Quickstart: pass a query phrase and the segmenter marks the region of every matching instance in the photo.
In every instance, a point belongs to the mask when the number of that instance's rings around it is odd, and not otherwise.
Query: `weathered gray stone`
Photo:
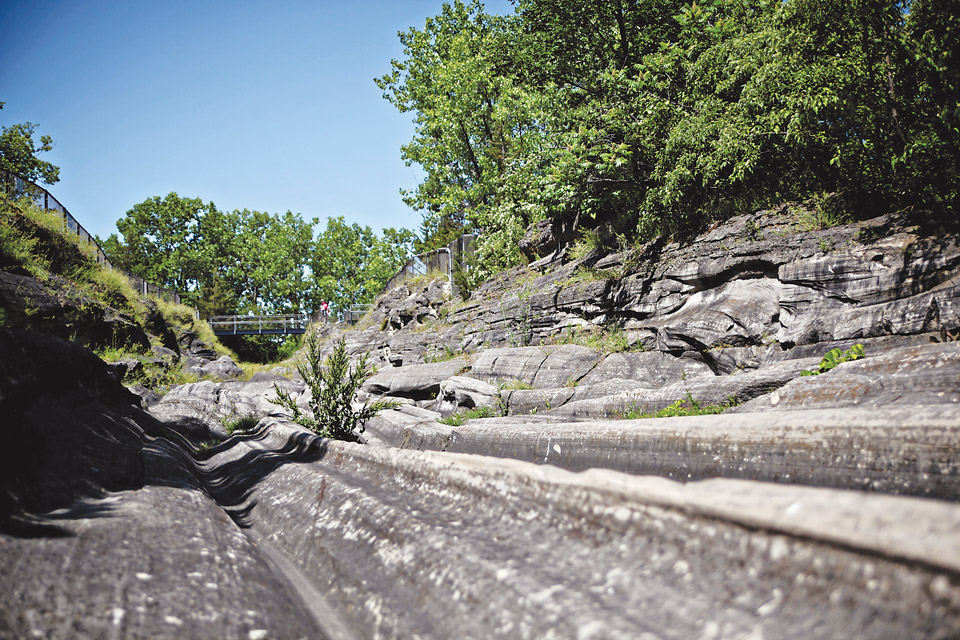
[[[960,247],[955,237],[920,237],[904,232],[887,236],[867,245],[855,245],[843,251],[789,262],[780,267],[779,276],[784,285],[782,325],[778,338],[781,342],[806,343],[889,334],[914,334],[933,330],[941,326],[960,326],[960,306],[956,303],[960,292],[956,271],[960,264]]]
[[[179,360],[179,354],[173,350],[163,346],[152,346],[151,351],[154,355],[154,357],[160,359],[160,360],[169,364],[173,364]]]
[[[715,415],[662,419],[559,422],[551,415],[473,420],[447,430],[424,422],[408,427],[409,435],[393,436],[407,447],[519,459],[579,471],[596,467],[643,475],[659,475],[682,481],[718,477],[800,484],[960,500],[960,463],[952,453],[960,444],[960,406],[906,406],[881,410],[851,409]]]
[[[83,348],[38,334],[9,332],[0,328],[0,433],[4,446],[0,448],[0,638],[182,638],[322,637],[322,632],[290,579],[263,558],[260,551],[209,496],[188,456],[168,439],[175,435],[130,403],[131,396],[107,373],[105,364]]]
[[[530,261],[547,257],[560,251],[574,238],[574,231],[567,228],[558,221],[551,219],[545,219],[534,223],[527,229],[524,236],[519,243],[520,252]]]
[[[441,417],[441,413],[411,405],[402,405],[395,410],[381,412],[376,416],[364,423],[365,429],[362,438],[365,443],[376,446],[387,446],[398,447],[409,441],[411,427],[423,423],[442,429],[446,429],[446,425],[438,424],[437,419]]]
[[[926,220],[926,214],[887,216],[812,232],[798,231],[795,218],[783,210],[735,217],[683,244],[656,242],[636,250],[602,257],[592,256],[577,261],[510,270],[483,284],[472,296],[470,308],[446,316],[461,347],[472,350],[516,343],[520,327],[529,327],[529,344],[555,340],[563,327],[614,322],[640,337],[648,351],[700,353],[709,349],[768,345],[776,341],[784,347],[833,340],[874,338],[889,335],[907,335],[960,327],[958,308],[960,273],[960,241],[955,231],[944,233]]]
[[[205,358],[201,358],[191,355],[187,355],[184,360],[183,369],[185,372],[200,376],[204,376],[203,367],[211,362]]]
[[[593,470],[580,474],[490,458],[383,449],[323,441],[273,423],[259,438],[240,440],[211,459],[209,472],[232,467],[240,459],[272,461],[255,483],[241,481],[235,490],[250,490],[242,506],[252,531],[286,555],[337,615],[339,624],[361,637],[608,637],[807,637],[821,635],[860,637],[945,637],[960,633],[960,589],[952,577],[960,568],[960,507],[952,504],[842,491],[721,480],[683,485],[664,480]],[[276,456],[295,448],[316,459],[306,464],[279,464]],[[302,521],[305,504],[312,527],[306,531],[288,524]]]
[[[213,361],[206,364],[201,367],[203,374],[219,380],[225,380],[234,379],[244,374],[242,370],[229,356],[225,355]]]
[[[148,411],[157,419],[167,424],[176,425],[196,441],[221,440],[227,437],[223,422],[249,416],[263,417],[274,414],[285,414],[286,410],[269,400],[274,397],[274,385],[290,394],[301,408],[308,409],[309,395],[303,382],[293,381],[274,374],[259,373],[249,381],[216,382],[208,380],[182,385],[174,388],[157,402],[149,406]]]
[[[93,347],[127,347],[135,349],[147,349],[150,345],[150,340],[143,328],[134,318],[101,302],[90,298],[79,292],[75,284],[53,274],[42,284],[29,275],[0,271],[0,309],[4,309],[4,327],[36,331],[89,345]]]
[[[370,394],[409,398],[415,400],[435,400],[440,390],[441,382],[459,374],[465,369],[469,367],[469,363],[460,359],[456,359],[437,363],[413,365],[405,367],[385,369],[373,376],[364,383],[362,389]]]
[[[762,368],[725,376],[701,376],[654,389],[640,387],[609,395],[600,395],[596,392],[585,394],[583,400],[575,396],[566,403],[553,409],[551,413],[559,417],[582,419],[617,417],[631,411],[646,413],[655,412],[679,401],[687,402],[689,396],[703,406],[718,405],[731,402],[742,403],[773,391],[801,375],[803,371],[811,368],[819,362],[820,358],[807,358],[776,362]]]
[[[135,377],[142,373],[144,369],[143,364],[140,360],[130,358],[126,358],[115,362],[107,362],[107,366],[108,370],[112,376],[121,382],[126,378]]]
[[[586,375],[603,356],[599,352],[579,345],[566,344],[557,346],[492,349],[481,352],[474,361],[470,376],[489,382],[496,383],[511,380],[518,380],[543,389],[561,387],[565,384],[578,381]]]
[[[470,409],[481,407],[498,407],[500,402],[500,393],[497,387],[479,380],[462,376],[454,376],[440,383],[440,392],[437,397],[434,409],[443,415],[449,415],[461,408]]]
[[[698,351],[724,344],[738,346],[755,343],[762,334],[776,329],[780,310],[780,282],[767,277],[735,280],[702,290],[691,284],[681,283],[663,291],[652,303],[645,299],[630,308],[630,312],[645,319],[629,322],[626,327],[656,331],[656,349],[662,351]],[[663,284],[671,286],[672,280],[660,280],[654,286],[655,290]],[[681,279],[683,274],[673,273],[672,278]]]
[[[658,387],[701,376],[713,376],[713,371],[704,362],[690,358],[680,358],[658,351],[644,352],[612,353],[604,357],[598,364],[579,380],[580,385],[591,385],[614,379],[630,379]]]
[[[540,411],[548,411],[553,408],[563,406],[574,394],[574,389],[566,387],[551,389],[528,389],[506,390],[502,392],[502,397],[510,415],[536,413]]]
[[[141,407],[146,409],[156,404],[161,400],[161,396],[154,391],[141,385],[133,385],[126,388],[131,392],[131,393],[140,398]]]
[[[832,370],[818,375],[797,378],[779,389],[736,408],[739,412],[758,411],[780,411],[804,408],[850,407],[858,406],[879,407],[902,404],[925,405],[960,404],[960,343],[953,343],[920,345],[893,349],[855,361],[843,363]]]

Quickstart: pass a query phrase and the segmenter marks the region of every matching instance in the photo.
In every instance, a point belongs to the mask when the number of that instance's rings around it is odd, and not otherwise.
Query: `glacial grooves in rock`
[[[403,405],[368,422],[363,445],[326,441],[291,423],[269,398],[278,383],[305,409],[309,395],[303,383],[265,372],[248,381],[194,382],[145,403],[119,385],[120,372],[77,346],[39,334],[0,330],[0,637],[342,638],[957,637],[960,631],[960,344],[948,340],[958,326],[958,235],[934,232],[916,220],[891,216],[819,232],[795,233],[781,217],[769,213],[731,219],[688,243],[566,263],[557,255],[488,283],[465,305],[444,299],[442,284],[398,288],[384,297],[365,327],[345,334],[352,353],[371,352],[383,369],[364,386],[362,398],[394,397]],[[630,349],[619,354],[564,341],[573,327],[616,326]],[[702,405],[736,403],[720,415],[622,420],[624,412],[649,412],[692,399]],[[808,377],[828,349],[862,344],[866,357]],[[223,421],[251,413],[263,418],[253,431],[226,437]],[[436,419],[479,406],[498,416],[452,425]],[[193,449],[206,438],[223,441],[202,455]]]

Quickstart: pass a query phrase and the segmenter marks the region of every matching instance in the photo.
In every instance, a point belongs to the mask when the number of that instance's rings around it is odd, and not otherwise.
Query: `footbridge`
[[[311,319],[311,314],[295,314],[225,315],[213,316],[208,320],[215,336],[243,335],[273,335],[304,334],[311,321],[317,323],[340,323],[355,324],[372,309],[372,304],[354,304],[339,310],[333,309],[315,314]]]
[[[240,335],[271,335],[304,334],[310,321],[310,316],[306,314],[280,314],[278,315],[230,315],[214,316],[210,318],[209,323],[215,335],[219,336]]]

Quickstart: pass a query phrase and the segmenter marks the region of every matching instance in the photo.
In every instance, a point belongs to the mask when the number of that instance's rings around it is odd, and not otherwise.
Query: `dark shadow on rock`
[[[0,514],[0,535],[25,539],[52,538],[62,538],[74,536],[71,532],[62,527],[35,520],[26,515]]]
[[[309,433],[303,432],[292,435],[284,446],[278,449],[252,449],[240,457],[208,470],[199,468],[199,477],[210,494],[240,527],[247,528],[251,527],[251,514],[257,502],[248,502],[255,487],[266,477],[285,464],[315,462],[322,459],[328,451],[328,441]],[[256,441],[265,439],[267,427],[241,438]]]

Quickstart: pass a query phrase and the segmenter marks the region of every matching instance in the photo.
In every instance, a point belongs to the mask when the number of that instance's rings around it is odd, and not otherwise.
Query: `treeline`
[[[423,166],[425,179],[404,198],[424,215],[421,249],[443,245],[464,228],[479,232],[477,278],[519,262],[518,241],[530,223],[550,216],[568,229],[592,228],[638,241],[689,230],[721,217],[786,200],[827,199],[848,212],[877,213],[910,207],[929,208],[935,216],[956,216],[960,176],[960,0],[536,0],[515,0],[515,14],[503,17],[484,14],[481,2],[455,2],[423,26],[399,34],[405,53],[377,83],[398,110],[414,114],[416,135],[401,151],[407,162]]]
[[[164,197],[152,197],[132,207],[116,225],[121,235],[114,234],[100,243],[111,263],[156,284],[177,289],[185,303],[197,308],[203,316],[249,312],[278,313],[315,312],[325,300],[332,309],[346,309],[352,304],[370,302],[411,254],[415,234],[407,230],[385,229],[381,235],[355,223],[348,225],[342,217],[328,219],[325,228],[318,228],[318,219],[306,220],[294,213],[274,214],[248,210],[221,211],[212,203],[171,193]]]

